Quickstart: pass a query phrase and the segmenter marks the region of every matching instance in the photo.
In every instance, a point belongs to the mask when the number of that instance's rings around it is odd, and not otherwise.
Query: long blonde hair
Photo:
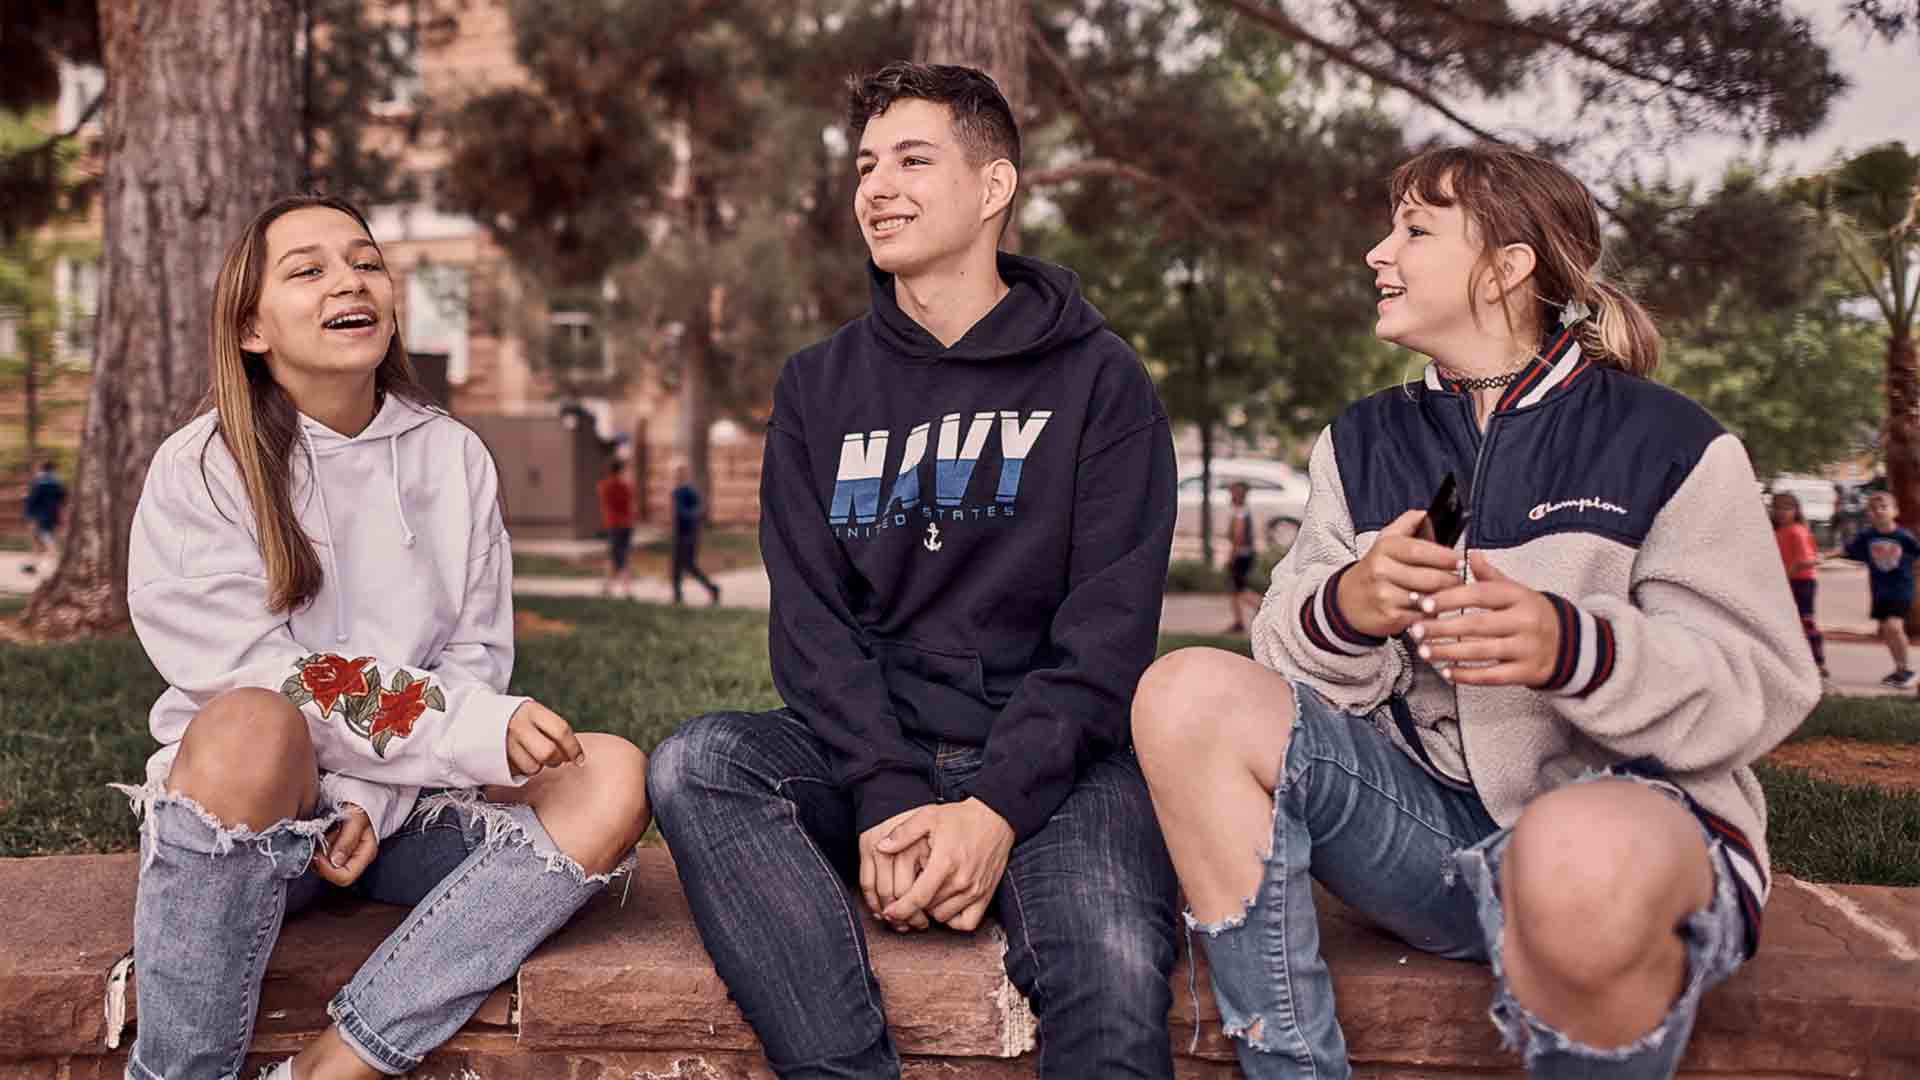
[[[1471,280],[1493,269],[1498,250],[1513,243],[1527,244],[1535,253],[1533,280],[1536,303],[1529,325],[1542,328],[1556,324],[1563,304],[1583,305],[1594,313],[1577,327],[1583,353],[1594,361],[1647,377],[1658,367],[1661,336],[1645,309],[1627,293],[1598,275],[1603,243],[1596,201],[1584,184],[1558,164],[1520,149],[1488,143],[1429,150],[1400,165],[1390,180],[1391,202],[1396,209],[1406,198],[1437,207],[1460,206],[1484,248]],[[1518,332],[1509,292],[1501,298],[1509,329]]]
[[[288,612],[309,603],[321,588],[324,572],[311,540],[300,527],[291,499],[293,447],[299,431],[299,416],[293,401],[272,377],[264,354],[245,351],[241,346],[255,318],[263,287],[269,225],[289,212],[310,208],[328,208],[350,215],[372,239],[364,214],[343,199],[319,195],[300,195],[280,199],[260,211],[227,251],[216,283],[212,310],[210,387],[195,412],[216,411],[218,433],[237,463],[255,519],[268,582],[268,611]],[[385,355],[375,372],[375,390],[426,404],[432,397],[416,379],[396,326]]]

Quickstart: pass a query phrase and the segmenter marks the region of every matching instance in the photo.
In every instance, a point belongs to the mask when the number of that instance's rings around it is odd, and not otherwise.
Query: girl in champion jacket
[[[619,870],[648,823],[642,752],[616,736],[575,733],[567,721],[532,700],[505,693],[512,666],[511,559],[492,459],[471,431],[426,402],[396,331],[392,280],[362,215],[339,199],[296,196],[265,208],[228,252],[215,288],[211,389],[200,416],[170,437],[155,455],[132,523],[128,603],[140,642],[169,686],[150,714],[159,749],[143,786],[125,788],[145,817],[134,930],[139,1026],[127,1073],[135,1080],[212,1080],[237,1076],[249,1045],[266,961],[283,920],[332,887],[415,910],[328,1006],[336,1025],[273,1076],[379,1076],[406,1072],[465,1023],[494,988]]]
[[[1749,766],[1799,725],[1820,692],[1742,445],[1694,403],[1650,380],[1660,350],[1657,330],[1633,299],[1595,275],[1602,239],[1592,195],[1558,165],[1515,149],[1485,146],[1432,150],[1403,165],[1391,179],[1392,231],[1366,256],[1380,291],[1376,334],[1431,358],[1423,378],[1354,403],[1321,436],[1312,454],[1310,507],[1253,626],[1254,661],[1214,650],[1181,650],[1149,669],[1136,696],[1133,734],[1169,846],[1207,951],[1222,1018],[1250,1078],[1350,1076],[1313,908],[1312,879],[1415,947],[1492,965],[1495,1025],[1535,1076],[1671,1077],[1703,994],[1754,952],[1769,881],[1763,794]],[[1448,480],[1460,499],[1445,515],[1425,513]]]

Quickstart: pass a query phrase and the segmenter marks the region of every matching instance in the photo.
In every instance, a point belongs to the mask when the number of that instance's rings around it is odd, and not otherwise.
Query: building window
[[[590,312],[574,309],[559,309],[552,312],[549,319],[548,354],[550,363],[556,371],[570,373],[576,376],[611,375],[610,361],[597,330],[593,316]]]
[[[464,384],[469,376],[469,274],[465,267],[422,264],[408,272],[407,281],[405,344],[411,351],[444,354],[448,359],[448,382],[454,385]]]
[[[396,72],[375,109],[381,113],[403,113],[412,110],[423,89],[415,29],[410,22],[406,25],[388,27],[380,40],[382,66]]]
[[[55,309],[58,315],[55,348],[56,356],[69,361],[90,359],[94,347],[95,323],[100,297],[100,265],[97,260],[62,257],[56,260],[54,267]]]

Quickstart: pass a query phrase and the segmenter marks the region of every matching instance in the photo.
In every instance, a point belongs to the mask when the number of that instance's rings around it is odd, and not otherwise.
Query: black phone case
[[[1434,542],[1450,548],[1457,543],[1466,525],[1469,512],[1456,474],[1449,472],[1443,480],[1427,510],[1427,519],[1421,531]]]

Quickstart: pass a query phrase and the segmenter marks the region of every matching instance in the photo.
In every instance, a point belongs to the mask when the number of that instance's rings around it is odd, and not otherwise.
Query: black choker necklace
[[[1519,369],[1500,375],[1459,379],[1455,380],[1461,389],[1469,391],[1502,388],[1512,383],[1520,374]]]

